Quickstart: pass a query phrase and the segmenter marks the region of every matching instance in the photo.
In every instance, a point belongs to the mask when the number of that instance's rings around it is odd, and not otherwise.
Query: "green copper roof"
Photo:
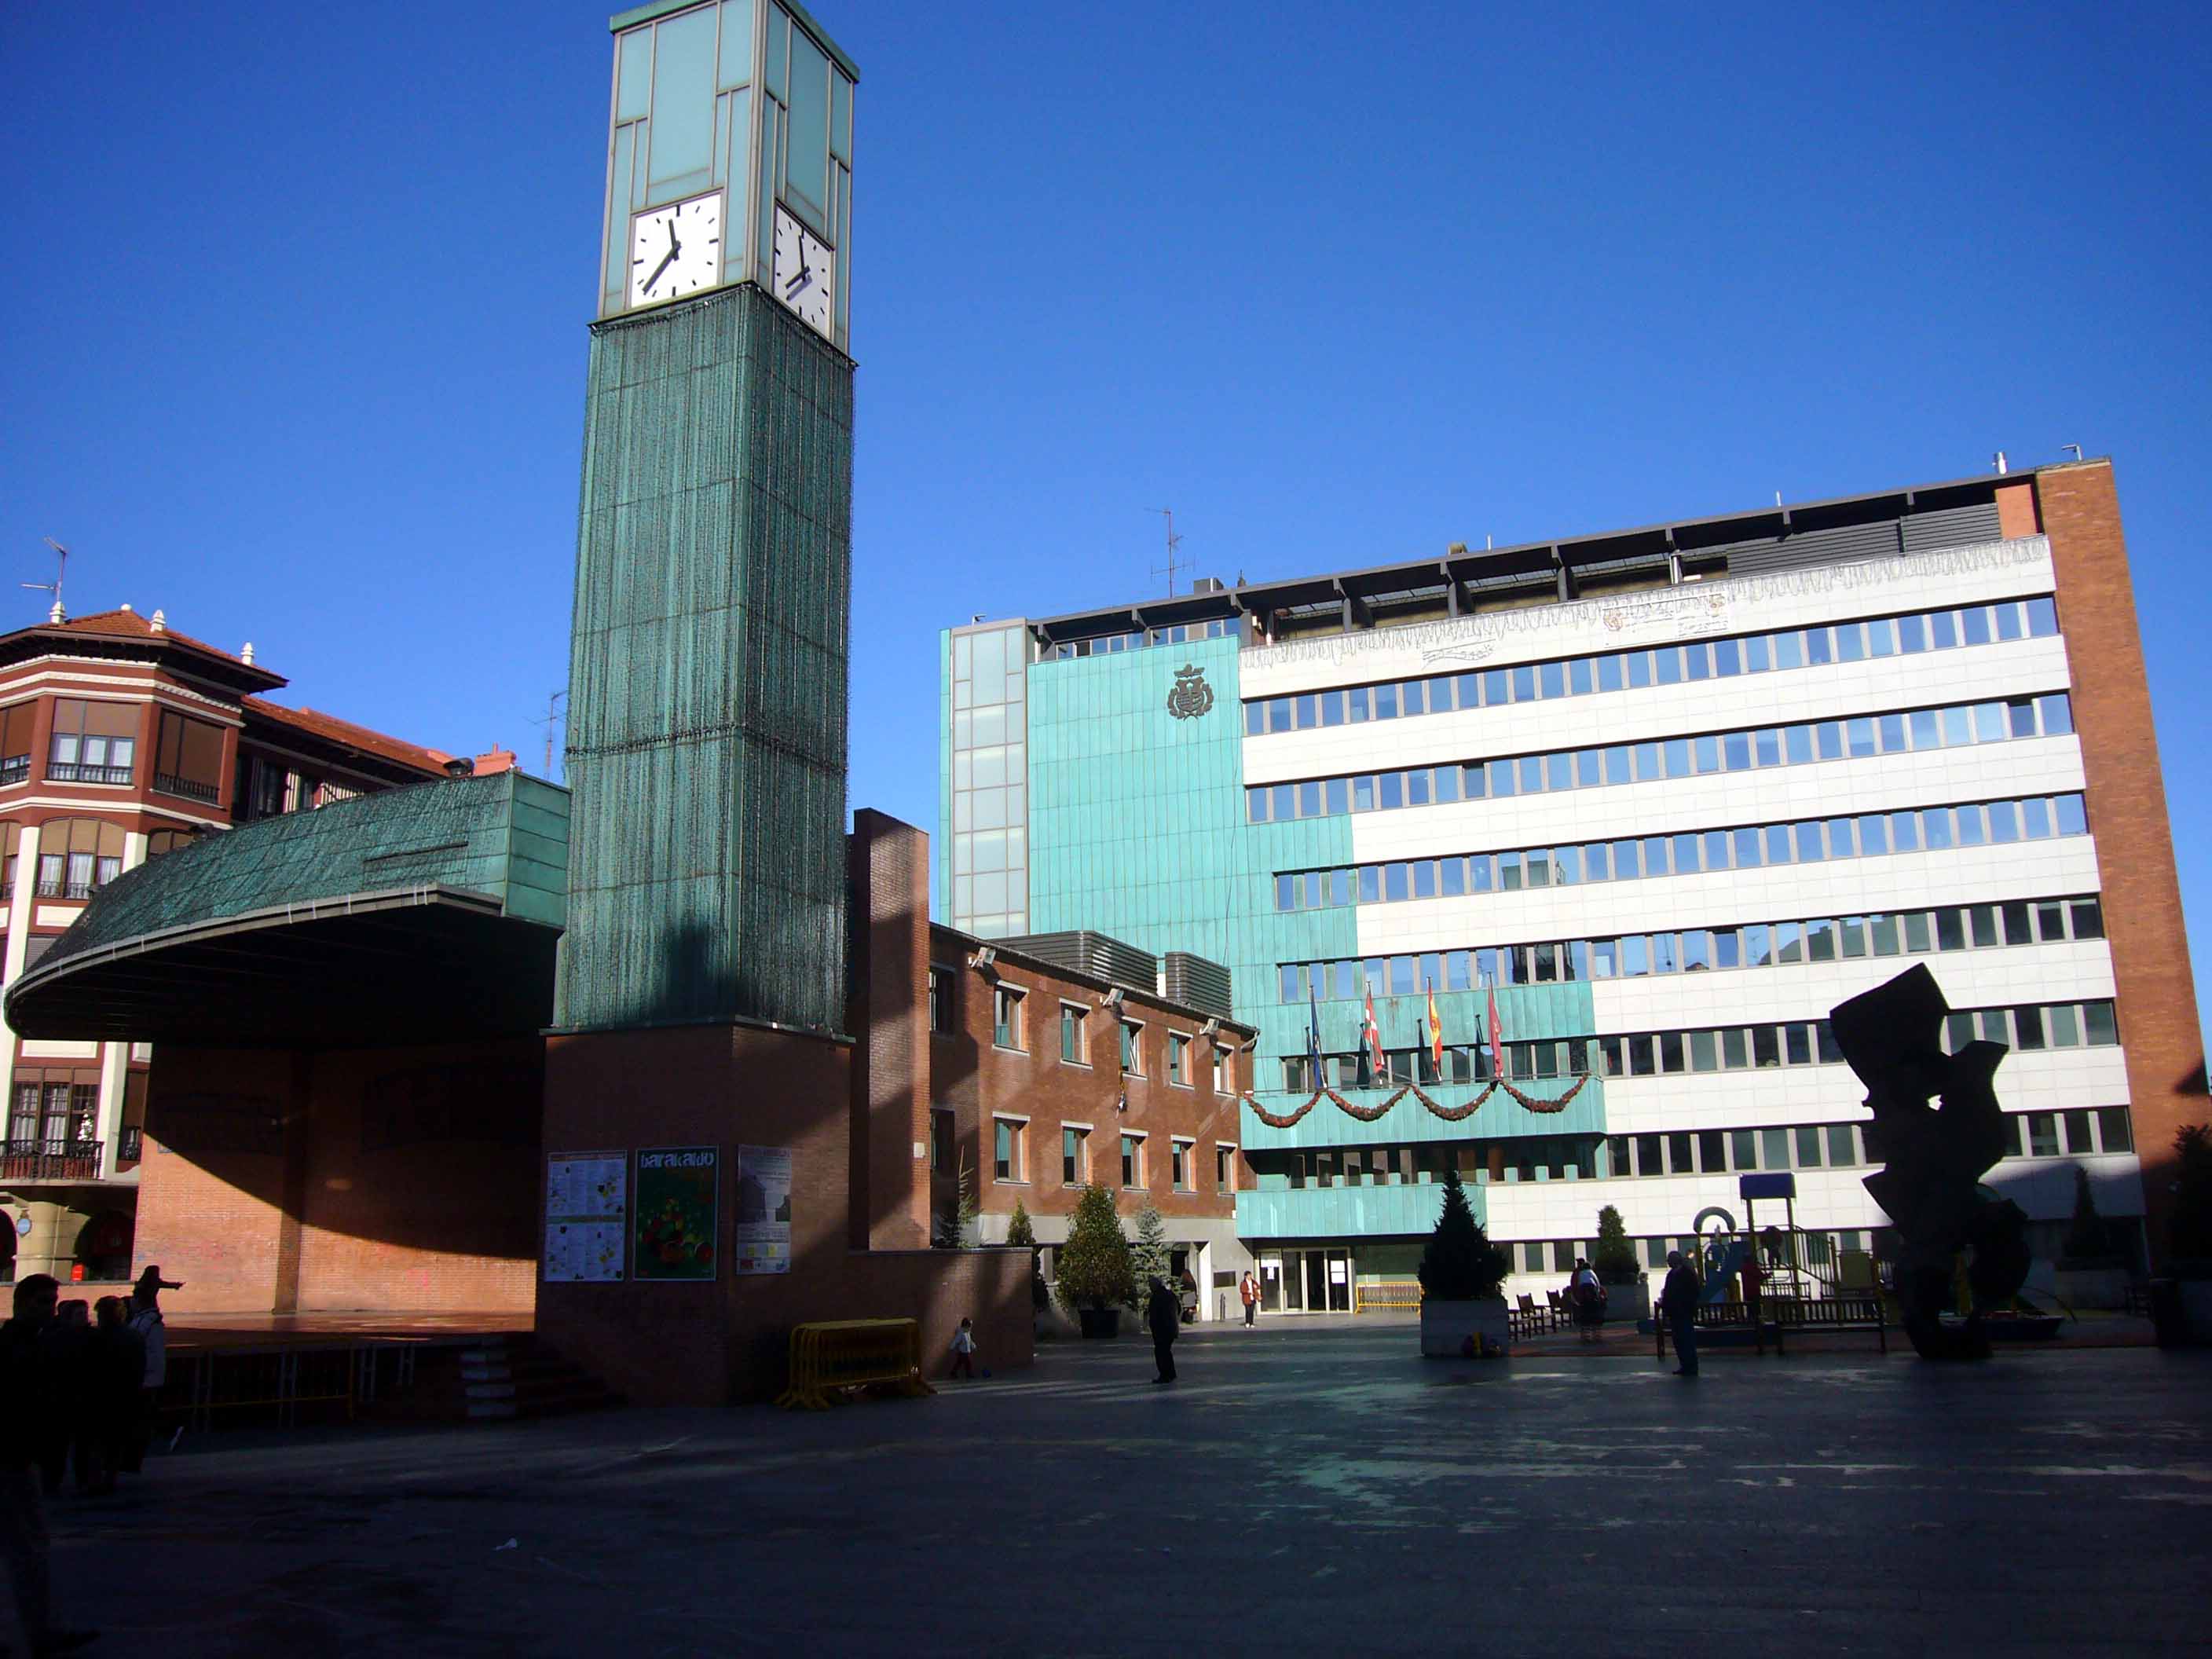
[[[503,915],[558,928],[564,924],[568,805],[567,791],[512,770],[483,776],[430,781],[255,822],[148,861],[103,888],[39,964],[41,969],[81,953],[173,928],[291,904],[417,885],[457,887],[495,899]]]

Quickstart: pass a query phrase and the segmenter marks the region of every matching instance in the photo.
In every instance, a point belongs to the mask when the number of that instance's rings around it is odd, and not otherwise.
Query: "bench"
[[[1881,1352],[1886,1355],[1887,1320],[1882,1297],[1878,1293],[1853,1292],[1823,1297],[1760,1297],[1756,1304],[1735,1303],[1700,1304],[1696,1310],[1696,1326],[1701,1340],[1710,1332],[1720,1339],[1720,1346],[1735,1346],[1747,1338],[1761,1355],[1771,1339],[1778,1352],[1785,1352],[1789,1333],[1871,1329],[1877,1334]],[[1666,1318],[1654,1318],[1657,1358],[1665,1358],[1669,1327]]]

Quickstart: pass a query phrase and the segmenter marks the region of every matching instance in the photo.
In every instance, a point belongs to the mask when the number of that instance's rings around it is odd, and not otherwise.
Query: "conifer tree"
[[[1079,1196],[1066,1243],[1059,1249],[1055,1291],[1063,1309],[1072,1316],[1085,1309],[1103,1310],[1131,1301],[1133,1287],[1129,1247],[1115,1214],[1115,1196],[1110,1188],[1089,1184]]]
[[[1456,1165],[1446,1166],[1443,1209],[1431,1238],[1425,1248],[1418,1275],[1426,1297],[1439,1301],[1487,1300],[1498,1297],[1510,1263],[1504,1251],[1487,1239],[1482,1226],[1475,1221]]]
[[[1164,1218],[1156,1207],[1148,1199],[1137,1217],[1137,1236],[1131,1250],[1133,1275],[1132,1305],[1141,1308],[1149,1294],[1152,1279],[1168,1281],[1171,1279],[1171,1258]]]

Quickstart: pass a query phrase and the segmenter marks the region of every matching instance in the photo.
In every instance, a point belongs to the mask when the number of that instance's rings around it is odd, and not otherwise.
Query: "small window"
[[[46,775],[50,781],[104,784],[130,784],[133,778],[136,741],[142,704],[58,697],[53,703],[54,719]]]
[[[1089,1178],[1088,1152],[1088,1129],[1069,1127],[1062,1129],[1063,1185],[1073,1187],[1085,1184]]]
[[[1192,1162],[1194,1151],[1194,1141],[1178,1138],[1171,1140],[1171,1171],[1173,1189],[1181,1192],[1192,1191]]]
[[[1168,1036],[1167,1054],[1168,1082],[1176,1086],[1188,1086],[1187,1053],[1190,1039],[1187,1034],[1171,1033]]]
[[[932,1031],[938,1034],[951,1034],[956,1029],[954,1009],[957,980],[955,969],[933,965],[929,969],[929,994]]]
[[[159,715],[155,787],[162,792],[210,804],[219,799],[222,774],[222,729],[210,723],[192,719],[165,708]]]
[[[931,1114],[930,1162],[933,1171],[953,1170],[955,1162],[955,1116],[952,1111],[933,1109]]]
[[[1144,1135],[1125,1133],[1121,1136],[1121,1185],[1126,1188],[1141,1188],[1145,1184],[1144,1154]]]
[[[1024,1180],[1024,1145],[1026,1124],[1007,1118],[994,1118],[994,1178],[1001,1182],[1018,1182]]]
[[[1000,985],[994,988],[994,1045],[1001,1048],[1019,1051],[1023,1046],[1022,1005],[1024,999],[1024,992],[1013,987]]]
[[[1142,1028],[1141,1023],[1126,1020],[1120,1023],[1120,1048],[1121,1069],[1126,1075],[1139,1076],[1143,1075]]]
[[[33,740],[33,729],[36,707],[35,701],[25,701],[0,710],[0,787],[27,782],[30,774]]]
[[[1085,1011],[1080,1005],[1062,1002],[1060,1006],[1060,1058],[1063,1064],[1088,1065]]]
[[[1231,1194],[1236,1190],[1236,1177],[1235,1166],[1237,1149],[1234,1146],[1217,1143],[1215,1146],[1217,1191],[1221,1194]]]

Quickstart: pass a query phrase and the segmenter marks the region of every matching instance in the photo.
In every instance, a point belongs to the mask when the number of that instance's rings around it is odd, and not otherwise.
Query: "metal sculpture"
[[[2008,1051],[2005,1044],[1978,1039],[1948,1054],[1940,1042],[1949,1005],[1927,967],[1919,965],[1830,1011],[1833,1039],[1864,1087],[1874,1122],[1865,1129],[1869,1155],[1886,1166],[1863,1182],[1900,1236],[1894,1276],[1903,1327],[1923,1358],[1984,1358],[1989,1350],[1980,1322],[1984,1310],[2008,1304],[2024,1281],[2028,1264],[2023,1212],[1981,1185],[1981,1176],[2004,1154],[2003,1119],[1992,1087],[1996,1069]],[[1970,1252],[1971,1310],[1962,1328],[1946,1326],[1941,1316],[1953,1301],[1955,1264]]]

